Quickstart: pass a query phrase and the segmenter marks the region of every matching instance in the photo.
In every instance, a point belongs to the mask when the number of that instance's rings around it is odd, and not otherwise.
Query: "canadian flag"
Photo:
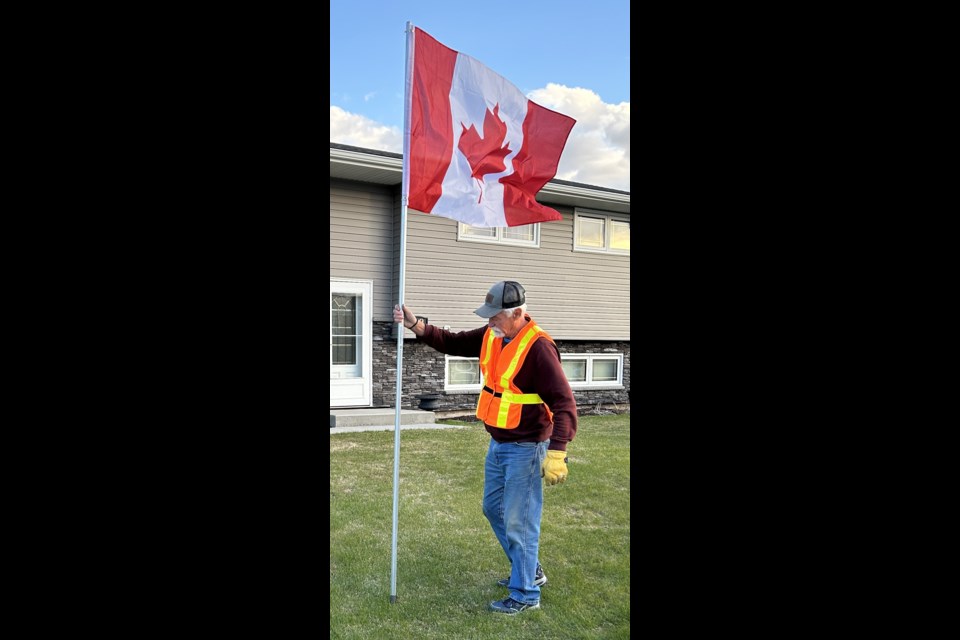
[[[477,227],[508,227],[563,219],[558,212],[537,202],[534,196],[556,174],[560,157],[575,120],[530,101],[512,84],[474,59],[447,47],[419,28],[408,29],[407,118],[405,123],[403,189],[408,196],[407,206],[420,212],[452,218]]]

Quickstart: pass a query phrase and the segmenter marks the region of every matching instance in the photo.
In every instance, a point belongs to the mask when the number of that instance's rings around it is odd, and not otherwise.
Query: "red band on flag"
[[[534,197],[546,183],[556,175],[561,154],[575,121],[568,117],[529,101],[527,114],[523,123],[524,143],[513,161],[514,173],[499,179],[504,186],[503,208],[508,227],[546,221],[562,220],[562,216],[556,211],[537,202]],[[535,153],[530,150],[535,144]]]
[[[408,206],[419,211],[430,212],[441,195],[443,179],[449,166],[453,145],[453,128],[449,98],[457,52],[443,45],[422,30],[417,29],[415,40],[411,119],[410,128],[409,188],[410,194]]]

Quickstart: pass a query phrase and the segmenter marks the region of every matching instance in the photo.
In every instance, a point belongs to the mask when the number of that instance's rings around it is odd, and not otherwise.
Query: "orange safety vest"
[[[485,385],[480,393],[476,413],[476,417],[488,425],[506,429],[514,429],[519,425],[523,404],[543,404],[543,400],[535,393],[524,394],[513,382],[515,376],[521,367],[534,342],[541,337],[553,342],[552,338],[538,326],[531,319],[504,348],[502,338],[496,338],[489,327],[485,333],[480,355],[480,366]],[[552,421],[552,412],[546,407],[549,416]]]

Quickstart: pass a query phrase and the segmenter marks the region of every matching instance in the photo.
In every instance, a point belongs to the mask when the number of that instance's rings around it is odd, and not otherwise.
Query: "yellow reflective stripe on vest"
[[[481,368],[484,368],[489,362],[491,355],[495,338],[493,332],[488,329],[487,332],[488,337],[486,345],[484,351],[484,358],[480,364]]]
[[[511,403],[501,396],[497,419],[496,426],[502,428],[506,427],[508,420]]]
[[[506,390],[509,386],[521,356],[532,340],[536,336],[543,330],[538,326],[534,326],[531,331],[527,332],[519,342],[516,353],[501,378],[500,386]]]
[[[544,402],[539,395],[535,393],[525,394],[519,394],[508,391],[504,391],[502,394],[502,399],[510,403],[519,404],[539,404]]]
[[[480,365],[481,372],[485,377],[493,349],[495,337],[492,331],[488,328],[486,332],[487,340],[482,350],[483,359],[481,360]],[[477,408],[475,413],[477,417],[482,419],[480,412],[480,408],[482,403],[484,391],[481,390],[480,394],[478,396]]]

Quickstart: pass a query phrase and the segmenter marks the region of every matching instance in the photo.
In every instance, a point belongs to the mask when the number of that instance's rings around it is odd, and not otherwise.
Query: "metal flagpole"
[[[411,48],[413,35],[413,25],[408,21],[406,25],[406,46],[403,155],[402,162],[402,180],[401,233],[399,279],[399,307],[403,311],[405,282],[405,263],[407,219],[407,205],[409,188],[408,171],[408,163],[410,148],[409,140],[410,108],[412,73]],[[390,602],[395,604],[397,597],[396,581],[397,565],[399,466],[402,383],[402,364],[404,329],[404,323],[402,318],[397,333],[396,410],[395,419],[392,530]]]

